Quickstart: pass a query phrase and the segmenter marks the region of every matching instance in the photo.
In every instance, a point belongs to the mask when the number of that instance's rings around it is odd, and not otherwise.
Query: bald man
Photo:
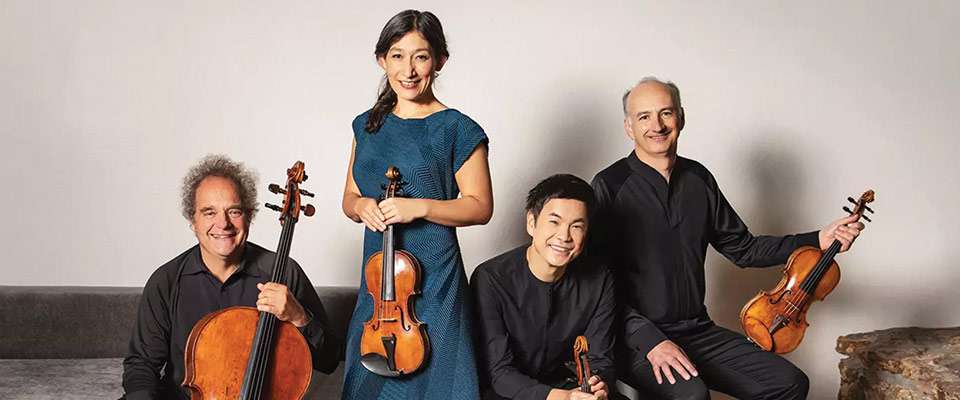
[[[616,360],[619,379],[650,396],[667,399],[708,399],[710,388],[743,399],[797,399],[806,397],[809,385],[808,377],[789,361],[759,348],[742,335],[716,325],[708,315],[704,303],[705,288],[704,261],[708,243],[739,267],[766,267],[785,263],[794,250],[803,246],[815,246],[826,250],[836,238],[842,243],[842,252],[847,250],[864,227],[855,217],[846,217],[832,222],[820,231],[784,236],[754,236],[724,197],[713,175],[700,163],[677,155],[678,138],[686,119],[676,84],[652,78],[645,78],[623,95],[624,131],[634,143],[633,151],[596,175],[592,183],[597,197],[597,221],[590,241],[592,250],[614,271],[621,308],[618,331],[620,337]]]

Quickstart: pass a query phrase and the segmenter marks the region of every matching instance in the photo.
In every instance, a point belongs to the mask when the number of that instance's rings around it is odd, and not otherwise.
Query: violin
[[[587,357],[588,345],[586,337],[581,335],[576,338],[574,345],[574,360],[577,370],[577,381],[582,393],[592,394],[591,387],[589,380],[591,375],[591,371]]]
[[[429,355],[430,345],[425,324],[416,319],[414,308],[414,295],[420,294],[421,268],[417,259],[407,251],[395,249],[394,238],[394,224],[384,231],[382,250],[372,255],[365,264],[365,279],[368,292],[374,299],[374,310],[371,319],[363,324],[364,328],[361,340],[361,364],[372,373],[387,377],[397,377],[414,372],[421,368]],[[380,186],[385,192],[381,200],[404,195],[403,191],[400,171],[392,165],[385,174],[390,183]]]
[[[841,242],[835,239],[829,248],[824,252],[816,247],[805,246],[793,251],[783,271],[783,278],[772,291],[761,291],[744,305],[740,315],[741,328],[748,338],[764,350],[780,354],[789,353],[798,347],[809,324],[806,314],[811,304],[815,301],[824,299],[838,284],[840,277],[839,265],[833,260],[841,247]],[[848,200],[855,205],[854,211],[844,206],[844,211],[870,222],[870,218],[863,211],[874,212],[866,205],[874,200],[874,191],[868,189],[857,201],[848,196]]]
[[[300,332],[292,323],[280,321],[273,314],[258,311],[255,307],[241,307],[237,306],[212,312],[196,323],[189,336],[185,352],[185,376],[182,385],[190,389],[192,400],[207,399],[301,399],[307,390],[312,372],[312,362],[309,346]],[[266,204],[267,208],[279,211],[282,230],[274,262],[271,281],[283,284],[293,233],[301,211],[307,216],[312,216],[316,209],[311,205],[301,206],[300,195],[314,197],[312,193],[299,188],[299,184],[307,179],[302,162],[298,161],[287,172],[288,177],[285,190],[274,184],[269,185],[270,192],[285,194],[283,206]]]

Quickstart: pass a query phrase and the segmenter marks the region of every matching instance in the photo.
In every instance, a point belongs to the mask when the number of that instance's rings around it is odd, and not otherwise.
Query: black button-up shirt
[[[705,292],[704,261],[708,243],[739,267],[762,267],[785,263],[794,249],[803,246],[818,246],[818,232],[784,236],[754,236],[724,197],[711,173],[702,165],[694,160],[678,157],[668,183],[661,174],[638,159],[635,152],[595,175],[592,183],[598,200],[597,215],[590,233],[590,245],[592,253],[609,265],[617,279],[617,290],[623,304],[623,332],[625,345],[644,354],[673,333],[680,333],[711,322],[704,305]]]
[[[128,399],[189,398],[189,392],[179,387],[184,377],[184,351],[190,333],[196,323],[210,312],[234,306],[246,306],[255,307],[259,292],[256,284],[269,282],[276,254],[248,241],[244,247],[244,258],[240,267],[223,283],[211,274],[202,261],[199,246],[195,246],[163,265],[154,272],[145,285],[133,331],[131,335],[129,352],[124,361],[123,385]],[[300,329],[311,349],[313,368],[330,374],[338,364],[343,340],[330,327],[326,313],[318,295],[299,265],[290,258],[287,265],[284,282],[297,300],[312,317],[308,324]]]
[[[591,367],[610,387],[614,382],[612,353],[615,334],[613,329],[616,311],[613,288],[613,276],[607,269],[585,254],[575,259],[556,282],[544,282],[535,277],[528,267],[526,252],[528,245],[524,245],[485,262],[474,270],[470,283],[478,314],[480,370],[486,390],[492,389],[500,396],[513,399],[545,399],[551,389],[563,387],[571,388],[577,385],[566,385],[566,379],[576,375],[564,363],[573,360],[573,345],[577,336],[584,335],[589,343],[588,359]]]

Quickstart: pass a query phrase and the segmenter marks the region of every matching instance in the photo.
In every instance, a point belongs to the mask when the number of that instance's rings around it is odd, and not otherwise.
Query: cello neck
[[[271,282],[286,284],[283,280],[285,273],[287,261],[288,260],[295,227],[297,220],[289,214],[283,217],[283,225],[277,249],[273,268],[273,272],[271,276]]]
[[[381,297],[382,301],[395,301],[395,286],[394,279],[395,275],[394,266],[394,260],[395,256],[394,247],[394,225],[389,225],[383,234],[382,262]]]

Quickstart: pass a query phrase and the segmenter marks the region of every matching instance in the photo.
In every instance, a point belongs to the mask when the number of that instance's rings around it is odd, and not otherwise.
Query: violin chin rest
[[[769,332],[768,328],[759,320],[754,318],[749,317],[744,320],[743,328],[746,336],[765,351],[771,351],[773,348],[773,339]]]
[[[403,371],[390,370],[387,358],[377,353],[368,353],[361,356],[361,364],[368,370],[378,375],[388,377],[398,377],[404,375]]]

